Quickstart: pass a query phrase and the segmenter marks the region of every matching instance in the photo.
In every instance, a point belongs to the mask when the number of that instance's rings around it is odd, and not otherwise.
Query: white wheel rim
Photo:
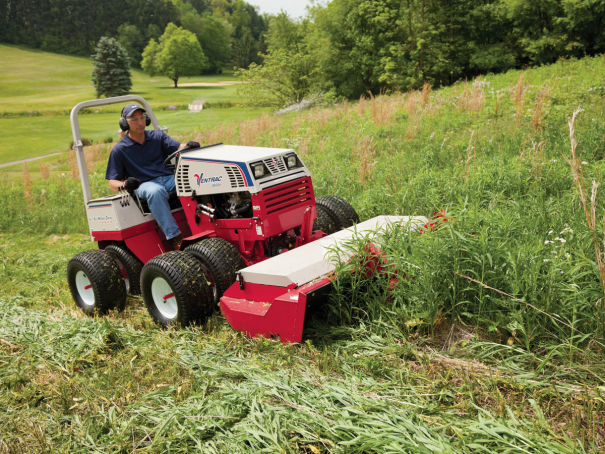
[[[121,261],[117,259],[115,259],[115,260],[118,265],[125,284],[127,294],[130,290],[130,282],[125,268]]]
[[[157,277],[152,281],[151,290],[153,301],[159,311],[165,318],[170,319],[176,318],[178,311],[177,302],[172,289],[166,280],[161,277]]]
[[[76,287],[79,295],[83,303],[87,306],[93,306],[95,302],[95,298],[91,283],[89,279],[83,271],[78,271],[75,278]]]

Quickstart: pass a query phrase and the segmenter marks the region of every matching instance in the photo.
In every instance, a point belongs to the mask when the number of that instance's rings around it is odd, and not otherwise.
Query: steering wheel
[[[178,150],[169,155],[163,162],[163,167],[167,170],[171,170],[171,171],[175,170],[176,166],[176,164],[171,164],[170,161],[177,156],[182,151],[188,148],[186,147],[182,148],[184,149]]]
[[[190,146],[188,143],[186,146],[181,149],[176,151],[171,154],[164,160],[163,165],[164,168],[171,171],[175,170],[176,166],[176,164],[171,164],[170,161],[181,153],[187,151],[191,149],[195,149],[199,147],[198,143],[197,146]]]

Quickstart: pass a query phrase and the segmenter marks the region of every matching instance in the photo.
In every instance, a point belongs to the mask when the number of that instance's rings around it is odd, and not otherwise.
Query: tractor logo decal
[[[199,174],[193,174],[196,179],[198,185],[198,189],[202,184],[211,183],[215,183],[213,186],[218,186],[221,184],[215,184],[221,182],[223,176],[216,176],[204,178],[203,173]]]
[[[228,164],[237,166],[245,177],[247,187],[248,186],[253,186],[254,184],[251,177],[247,167],[244,163],[235,161],[213,160],[209,159],[205,159],[189,157],[183,157],[182,160],[185,161],[206,162],[216,164]]]

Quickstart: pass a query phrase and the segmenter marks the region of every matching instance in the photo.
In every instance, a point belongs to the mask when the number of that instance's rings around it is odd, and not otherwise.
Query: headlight
[[[251,167],[254,174],[255,178],[260,178],[264,176],[265,174],[265,165],[261,162],[257,163],[251,164]]]
[[[290,169],[297,167],[298,163],[296,154],[289,154],[284,156],[284,159],[289,170]]]

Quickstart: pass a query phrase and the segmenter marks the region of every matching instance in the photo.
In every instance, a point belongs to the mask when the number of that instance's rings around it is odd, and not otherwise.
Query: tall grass
[[[269,340],[245,338],[217,315],[203,328],[161,331],[153,328],[140,299],[130,299],[125,312],[100,319],[85,318],[73,308],[63,275],[64,264],[77,252],[90,247],[87,230],[79,181],[70,178],[70,163],[47,179],[0,184],[0,265],[6,279],[0,280],[0,408],[0,451],[113,452],[425,452],[530,452],[577,453],[603,451],[605,435],[603,308],[604,294],[601,220],[605,207],[596,190],[604,172],[603,126],[605,61],[599,57],[461,82],[450,88],[362,98],[359,102],[318,108],[288,116],[270,116],[196,132],[199,141],[296,148],[312,172],[316,195],[335,194],[350,200],[363,220],[382,214],[429,216],[429,224],[414,234],[393,226],[371,240],[382,252],[377,256],[363,234],[341,246],[352,259],[341,261],[331,298],[306,324],[304,343],[286,346]],[[91,155],[90,180],[94,197],[107,193],[104,170],[108,149],[104,145]],[[374,274],[362,272],[369,261],[379,270]],[[581,105],[582,115],[572,113]]]

